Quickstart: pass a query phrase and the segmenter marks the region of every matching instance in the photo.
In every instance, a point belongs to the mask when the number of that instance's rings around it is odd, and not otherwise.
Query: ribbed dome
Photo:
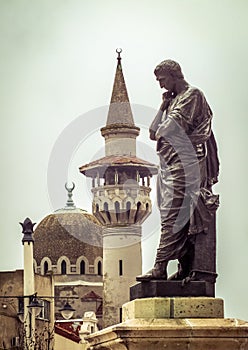
[[[102,256],[102,230],[98,221],[94,216],[83,210],[73,207],[65,207],[64,209],[60,209],[45,217],[39,224],[35,230],[34,235],[34,257],[38,265],[44,257],[50,257],[52,264],[56,264],[58,259],[62,256],[67,256],[70,260],[71,264],[75,264],[79,256],[85,256],[88,260],[90,264],[94,264],[94,259],[98,256]]]

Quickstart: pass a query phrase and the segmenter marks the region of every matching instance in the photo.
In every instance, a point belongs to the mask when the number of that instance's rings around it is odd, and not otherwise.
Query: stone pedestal
[[[176,350],[248,350],[248,322],[243,321],[236,319],[227,319],[223,318],[223,300],[215,298],[196,298],[153,298],[137,299],[123,305],[123,323],[109,327],[91,335],[87,338],[91,350],[159,350],[163,349]]]
[[[130,300],[134,300],[138,298],[164,297],[214,297],[215,295],[214,289],[215,287],[214,283],[203,281],[190,281],[184,285],[182,281],[156,280],[150,280],[149,282],[145,281],[139,282],[134,285],[130,288]]]
[[[188,298],[179,297],[181,298],[158,298],[137,299],[127,303],[123,305],[123,322],[133,319],[141,319],[139,318],[147,319],[152,318],[156,319],[189,318],[224,318],[224,309],[223,300],[218,298],[206,298],[202,297],[192,298],[186,297]]]

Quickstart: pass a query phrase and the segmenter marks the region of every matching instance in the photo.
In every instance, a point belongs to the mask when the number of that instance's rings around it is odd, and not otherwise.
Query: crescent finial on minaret
[[[117,60],[118,62],[117,67],[120,68],[121,68],[121,58],[122,60],[120,53],[121,55],[122,49],[121,48],[117,48],[116,51],[117,55],[118,53]]]
[[[68,193],[68,198],[66,204],[66,208],[70,207],[69,208],[75,207],[72,197],[72,191],[73,191],[75,187],[75,183],[73,181],[72,183],[72,187],[69,187],[67,182],[65,183],[65,187]]]
[[[75,183],[73,181],[72,183],[72,187],[68,187],[68,183],[66,181],[65,186],[65,187],[68,192],[72,192],[73,191],[75,187]]]

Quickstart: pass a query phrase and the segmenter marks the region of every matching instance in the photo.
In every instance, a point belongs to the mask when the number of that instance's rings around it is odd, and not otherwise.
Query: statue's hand
[[[149,128],[150,138],[150,139],[156,141],[155,135],[156,133],[154,130],[150,129]]]
[[[162,94],[162,100],[163,100],[161,105],[160,108],[163,111],[165,111],[168,107],[171,101],[175,96],[175,93],[172,91],[167,91]]]

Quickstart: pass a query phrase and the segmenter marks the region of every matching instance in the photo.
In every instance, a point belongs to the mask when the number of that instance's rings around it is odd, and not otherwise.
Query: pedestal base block
[[[223,319],[223,302],[221,299],[207,298],[147,298],[132,301],[123,305],[123,312],[124,322],[107,328],[93,334],[87,338],[90,350],[159,350],[163,349],[176,350],[248,350],[248,322],[243,321],[236,319]]]
[[[123,321],[126,321],[130,319],[149,318],[219,318],[224,318],[224,311],[223,300],[219,298],[195,297],[182,298],[181,296],[176,298],[153,298],[137,299],[127,303],[123,305],[122,311],[123,317]]]

